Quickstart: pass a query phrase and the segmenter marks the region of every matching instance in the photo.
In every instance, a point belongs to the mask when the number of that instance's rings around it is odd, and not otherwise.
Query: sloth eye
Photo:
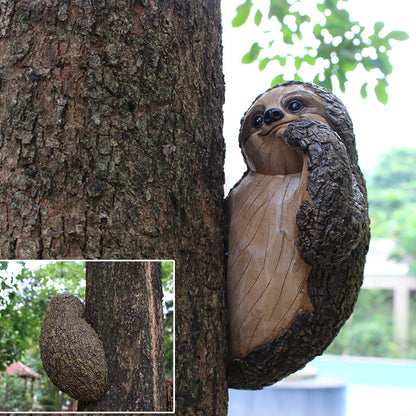
[[[263,123],[263,116],[261,115],[257,115],[253,117],[252,122],[252,126],[256,129],[260,127]]]
[[[292,101],[288,104],[288,110],[292,112],[296,112],[300,111],[303,107],[302,103],[296,100]]]

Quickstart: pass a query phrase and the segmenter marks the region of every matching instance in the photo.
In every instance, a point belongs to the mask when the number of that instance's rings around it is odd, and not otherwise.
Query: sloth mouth
[[[291,122],[284,122],[273,126],[266,131],[258,134],[261,136],[264,136],[262,137],[268,136],[273,133],[276,136],[283,136],[283,134],[286,129],[290,123]]]

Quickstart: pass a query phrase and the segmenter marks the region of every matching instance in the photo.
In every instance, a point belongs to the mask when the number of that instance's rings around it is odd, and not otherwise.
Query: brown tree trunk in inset
[[[223,415],[227,414],[225,284],[222,210],[224,145],[222,135],[223,86],[219,0],[70,0],[15,0],[0,3],[0,258],[176,259],[176,415]]]
[[[165,349],[164,342],[161,271],[161,262],[86,262],[86,292],[85,317],[99,335],[104,347],[108,369],[108,377],[106,391],[98,402],[86,403],[79,403],[78,410],[87,411],[165,411],[166,407]]]

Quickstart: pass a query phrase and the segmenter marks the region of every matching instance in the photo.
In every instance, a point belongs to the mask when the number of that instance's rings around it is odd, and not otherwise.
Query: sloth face
[[[293,84],[274,88],[267,91],[254,102],[247,112],[243,122],[240,134],[240,144],[248,166],[250,170],[259,173],[275,175],[296,173],[302,171],[303,161],[303,153],[287,144],[283,135],[289,123],[301,118],[315,119],[329,125],[325,118],[325,100],[303,84]]]

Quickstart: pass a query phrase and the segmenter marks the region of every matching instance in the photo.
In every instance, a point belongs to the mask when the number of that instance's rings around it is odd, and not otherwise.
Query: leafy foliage
[[[387,154],[383,155],[375,171],[368,181],[369,206],[373,238],[389,238],[395,241],[395,246],[391,255],[398,260],[407,262],[410,266],[410,274],[416,274],[416,172],[414,168],[416,164],[416,149],[408,148],[393,148]]]
[[[40,263],[36,269],[36,263],[31,262],[30,266],[25,262],[0,262],[0,366],[2,371],[14,361],[20,360],[24,362],[37,372],[43,374],[42,381],[35,381],[42,384],[42,397],[45,398],[45,392],[53,392],[57,397],[62,396],[49,381],[42,368],[38,346],[38,341],[41,325],[47,304],[52,296],[62,292],[73,293],[83,298],[85,289],[85,262],[56,262]],[[8,375],[4,373],[0,376],[0,395],[7,395],[8,399],[3,402],[1,410],[16,410],[23,411],[30,410],[33,403],[30,389],[26,389],[25,385],[26,381],[15,375]],[[61,408],[57,406],[53,408],[44,406],[42,410],[57,410]]]
[[[416,164],[416,148],[392,148],[389,152],[383,155],[374,171],[368,178],[367,182],[372,234],[372,239],[387,238],[394,240],[395,244],[392,256],[399,260],[407,262],[410,266],[410,274],[416,274],[416,172],[414,168]],[[338,336],[328,350],[328,353],[393,357],[400,356],[400,346],[393,341],[392,293],[388,291],[374,290],[362,290],[359,297],[353,316],[341,330]],[[406,358],[416,358],[416,330],[413,325],[409,326],[409,339]],[[416,293],[413,293],[410,302],[410,316],[416,316]]]
[[[348,72],[354,71],[360,64],[376,80],[374,90],[378,100],[384,104],[389,99],[386,90],[388,86],[387,76],[393,71],[387,52],[391,50],[391,40],[403,41],[409,38],[404,31],[392,31],[383,35],[384,22],[376,22],[371,30],[367,30],[360,22],[351,20],[349,12],[343,7],[347,0],[324,0],[320,2],[308,0],[270,0],[267,17],[261,8],[254,7],[252,0],[247,0],[236,8],[237,13],[232,22],[233,27],[241,27],[252,17],[255,25],[260,29],[263,22],[268,19],[274,26],[273,30],[263,30],[260,41],[254,42],[249,51],[242,57],[242,62],[247,64],[258,62],[260,72],[265,69],[271,61],[277,61],[281,67],[291,67],[293,75],[291,79],[302,80],[302,69],[306,66],[312,67],[316,74],[313,82],[332,89],[334,79],[338,80],[341,91],[345,91]],[[271,86],[287,80],[282,72],[273,78]],[[360,89],[360,93],[363,98],[367,97],[369,83],[365,80]],[[308,10],[312,2],[316,9],[308,14],[303,10]],[[284,45],[289,51],[284,53]]]
[[[5,373],[0,375],[0,390],[1,394],[0,399],[0,411],[27,411],[31,410],[32,403],[32,399],[30,396],[30,390],[26,386],[27,380],[20,377],[16,374],[9,374]]]
[[[85,262],[51,262],[35,270],[29,269],[24,262],[13,262],[17,267],[15,271],[3,267],[0,277],[1,290],[0,295],[0,366],[1,370],[14,361],[20,359],[33,345],[37,345],[41,324],[47,304],[52,296],[64,292],[71,293],[84,297],[85,267]]]
[[[326,352],[333,354],[343,354],[361,356],[389,357],[396,358],[400,356],[400,347],[393,341],[392,291],[379,290],[361,290],[354,313],[350,319],[342,329]],[[416,337],[410,341],[416,346]]]

